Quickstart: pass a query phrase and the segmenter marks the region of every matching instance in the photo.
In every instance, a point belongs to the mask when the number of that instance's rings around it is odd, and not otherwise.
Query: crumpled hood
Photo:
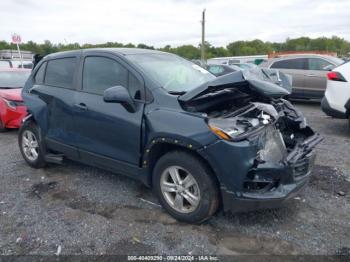
[[[180,101],[186,102],[205,94],[228,88],[236,88],[243,92],[250,94],[254,93],[256,95],[271,98],[280,98],[290,94],[292,89],[292,81],[291,76],[283,74],[277,70],[272,69],[254,68],[255,69],[234,72],[223,76],[218,77],[211,81],[207,82],[179,97]]]

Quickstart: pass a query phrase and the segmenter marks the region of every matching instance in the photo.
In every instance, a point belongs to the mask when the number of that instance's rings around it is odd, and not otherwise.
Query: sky
[[[166,45],[177,46],[187,44],[199,45],[201,37],[201,11],[206,8],[206,40],[215,46],[225,46],[232,41],[260,39],[264,41],[283,42],[287,37],[292,38],[303,36],[308,36],[313,38],[323,36],[330,37],[334,35],[350,40],[350,0],[182,0],[36,0],[0,0],[0,40],[10,41],[13,33],[19,33],[25,43],[30,40],[41,43],[45,40],[49,40],[54,43],[89,43],[94,44],[110,42],[132,43],[136,44],[141,43],[158,47],[162,47]]]

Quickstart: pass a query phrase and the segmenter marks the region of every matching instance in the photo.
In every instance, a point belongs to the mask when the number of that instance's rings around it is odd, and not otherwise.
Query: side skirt
[[[137,166],[107,157],[83,150],[79,150],[75,147],[58,142],[51,139],[46,139],[46,144],[49,149],[63,154],[65,158],[69,159],[91,166],[103,169],[118,174],[125,175],[143,182],[146,186],[150,186],[149,179],[149,175],[146,169],[141,168]]]

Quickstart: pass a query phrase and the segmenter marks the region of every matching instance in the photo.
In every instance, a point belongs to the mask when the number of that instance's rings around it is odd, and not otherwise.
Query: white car
[[[327,87],[324,98],[322,100],[321,106],[323,111],[328,115],[337,118],[342,118],[344,119],[349,118],[350,114],[350,61],[337,67],[331,71],[327,75]]]

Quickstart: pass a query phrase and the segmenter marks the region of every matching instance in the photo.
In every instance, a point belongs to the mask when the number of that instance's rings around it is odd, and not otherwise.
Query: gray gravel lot
[[[55,165],[39,170],[32,169],[26,165],[19,152],[17,144],[17,131],[11,131],[0,135],[0,254],[55,254],[60,246],[62,254],[183,254],[350,254],[350,134],[347,121],[333,119],[325,116],[319,109],[319,104],[298,103],[297,106],[304,112],[312,126],[326,138],[318,148],[318,159],[309,185],[303,193],[284,207],[280,209],[237,214],[226,214],[220,213],[202,225],[190,225],[177,222],[163,211],[150,190],[138,182],[129,178],[71,162],[61,166]]]

